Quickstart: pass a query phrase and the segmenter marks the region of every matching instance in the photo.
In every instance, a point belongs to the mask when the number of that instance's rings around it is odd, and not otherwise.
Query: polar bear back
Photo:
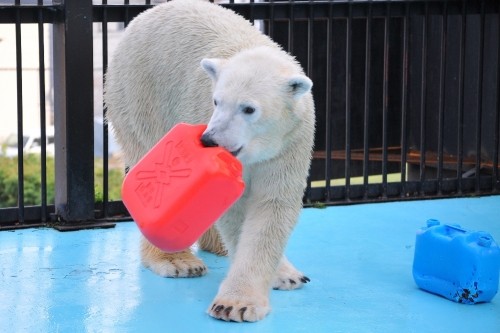
[[[242,50],[258,46],[267,46],[277,49],[295,63],[279,46],[240,16],[229,10],[200,0],[178,0],[159,5],[139,15],[131,22],[117,48],[108,68],[105,98],[108,111],[108,119],[114,123],[117,137],[124,151],[127,165],[133,165],[175,124],[180,122],[197,123],[207,123],[213,110],[211,94],[212,82],[199,66],[202,58],[228,58]]]

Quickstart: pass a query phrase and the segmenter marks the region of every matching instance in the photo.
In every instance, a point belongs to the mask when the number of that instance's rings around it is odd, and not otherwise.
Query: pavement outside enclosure
[[[330,207],[325,209],[304,209],[287,248],[288,258],[312,280],[300,291],[271,291],[272,312],[262,321],[255,323],[228,323],[212,319],[205,312],[228,268],[228,259],[200,252],[210,271],[203,278],[181,279],[160,278],[141,266],[138,250],[140,235],[134,222],[121,222],[113,229],[89,230],[63,233],[50,229],[30,229],[0,233],[0,332],[280,332],[340,332],[353,333],[376,332],[423,332],[469,332],[500,333],[500,297],[498,293],[491,303],[464,305],[419,290],[412,278],[412,265],[416,230],[424,226],[428,218],[437,218],[443,223],[456,223],[468,230],[487,230],[498,243],[500,239],[500,195],[482,198],[448,199]]]

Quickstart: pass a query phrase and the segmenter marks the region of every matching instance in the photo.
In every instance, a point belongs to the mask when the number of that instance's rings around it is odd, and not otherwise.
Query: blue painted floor
[[[303,289],[294,291],[271,291],[272,311],[267,318],[257,323],[227,323],[210,318],[205,312],[227,270],[229,260],[205,253],[199,253],[210,269],[208,276],[191,279],[167,279],[156,276],[141,266],[138,254],[139,233],[134,223],[120,223],[113,229],[63,233],[49,229],[32,229],[0,233],[0,332],[281,332],[384,332],[441,332],[500,332],[500,295],[496,296],[491,303],[471,305],[458,304],[417,289],[412,277],[412,264],[416,229],[424,226],[427,219],[436,218],[445,223],[457,223],[468,229],[489,231],[495,240],[500,241],[500,196],[480,198],[436,200],[332,207],[325,209],[304,209],[287,249],[288,257],[312,279]]]

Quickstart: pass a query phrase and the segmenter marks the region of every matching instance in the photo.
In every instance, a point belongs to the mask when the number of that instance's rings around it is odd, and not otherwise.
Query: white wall
[[[16,132],[17,126],[17,101],[16,46],[15,26],[10,24],[0,24],[0,140],[3,140],[8,134]],[[22,67],[23,95],[22,103],[23,107],[23,122],[25,130],[29,130],[40,127],[40,118],[39,114],[40,106],[38,44],[38,26],[34,24],[22,25],[21,30]],[[45,78],[47,94],[49,93],[51,79],[50,74],[51,70],[50,55],[51,49],[49,29],[47,24],[44,29],[45,33]],[[48,98],[46,107],[47,111],[47,125],[51,125],[52,115],[51,117],[52,105],[51,100]]]

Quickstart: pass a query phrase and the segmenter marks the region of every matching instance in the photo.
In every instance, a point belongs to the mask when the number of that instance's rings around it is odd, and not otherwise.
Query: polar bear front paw
[[[310,282],[310,279],[301,272],[297,270],[294,266],[285,259],[283,259],[279,266],[274,280],[272,286],[273,290],[292,290],[301,288],[306,283]]]
[[[226,321],[243,322],[254,322],[263,319],[270,311],[269,303],[267,298],[248,298],[236,299],[232,297],[230,298],[216,298],[208,310],[207,313],[214,318]]]

